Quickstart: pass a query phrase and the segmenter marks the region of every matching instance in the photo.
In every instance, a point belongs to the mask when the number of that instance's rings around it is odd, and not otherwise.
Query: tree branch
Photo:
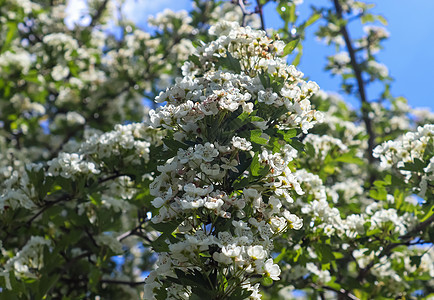
[[[95,14],[92,18],[91,23],[90,21],[89,28],[90,28],[94,27],[102,15],[102,14],[106,7],[108,3],[108,0],[104,0],[104,1],[101,5],[97,10]]]
[[[373,156],[373,151],[375,144],[375,136],[373,131],[372,124],[371,120],[369,116],[369,104],[366,93],[365,89],[365,85],[362,76],[362,72],[356,58],[355,51],[352,45],[351,39],[348,31],[346,25],[341,26],[341,32],[344,38],[345,42],[351,61],[351,65],[353,69],[356,79],[358,87],[358,91],[360,96],[362,117],[364,123],[368,134],[368,144],[367,155],[369,163],[372,163],[376,160]],[[336,12],[339,19],[344,19],[343,14],[342,8],[339,3],[339,0],[333,0]]]
[[[378,259],[384,256],[389,256],[394,248],[403,245],[413,245],[408,240],[412,239],[423,230],[434,222],[434,214],[426,220],[418,224],[414,229],[399,237],[403,241],[398,243],[392,243],[387,245],[376,258]],[[365,268],[361,269],[359,274],[357,278],[360,281],[364,279],[370,270],[375,264],[377,260],[373,259]]]

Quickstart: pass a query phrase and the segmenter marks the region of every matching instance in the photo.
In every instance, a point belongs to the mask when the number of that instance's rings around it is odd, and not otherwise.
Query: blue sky
[[[434,8],[434,0],[426,0],[403,1],[393,0],[376,0],[368,2],[376,4],[373,13],[383,14],[389,22],[387,29],[391,34],[390,38],[383,43],[384,49],[377,54],[378,61],[385,64],[389,69],[390,74],[395,80],[392,84],[392,95],[406,97],[412,107],[427,107],[434,112],[434,92],[427,87],[434,87],[434,19],[432,15]],[[339,91],[340,78],[331,76],[323,70],[326,63],[326,55],[334,54],[334,49],[326,46],[315,40],[313,33],[316,29],[312,28],[307,32],[307,40],[304,45],[304,54],[299,68],[312,80],[316,81],[324,91]],[[124,13],[141,27],[145,27],[146,21],[149,15],[154,15],[166,8],[176,11],[181,9],[190,10],[192,6],[191,0],[126,0],[124,7]],[[278,27],[280,19],[275,12],[275,3],[270,3],[265,6],[265,21],[267,27]],[[306,15],[310,5],[330,5],[331,0],[305,0],[301,7],[301,18]],[[368,99],[376,99],[379,91],[378,87],[372,86],[367,89]],[[350,98],[348,100],[357,106],[357,101]],[[84,0],[76,0],[73,5]],[[351,35],[356,36],[358,29]]]
[[[391,35],[389,39],[383,43],[384,48],[377,56],[379,61],[387,65],[394,80],[391,91],[394,96],[405,96],[412,107],[428,107],[434,111],[434,91],[427,88],[434,85],[434,19],[432,15],[434,8],[434,1],[430,0],[401,1],[393,0],[377,0],[369,2],[376,4],[373,12],[384,15],[389,23],[387,28]],[[315,41],[312,28],[308,33],[308,39],[305,43],[303,58],[299,67],[312,80],[316,81],[322,89],[329,91],[338,91],[340,82],[338,77],[332,77],[323,70],[327,54],[332,54],[335,50]],[[191,10],[191,1],[185,0],[127,0],[125,13],[138,23],[144,24],[148,16],[168,8],[175,10],[183,9]],[[279,26],[279,19],[276,15],[273,3],[268,3],[265,8],[266,27]],[[306,0],[301,6],[301,18],[311,4],[321,5],[331,2],[326,0]],[[378,87],[372,86],[367,90],[369,99],[375,99],[378,94]]]
[[[428,107],[434,111],[434,92],[424,87],[434,86],[434,19],[432,15],[434,8],[434,1],[430,0],[401,1],[393,0],[378,0],[368,2],[377,4],[373,12],[383,15],[388,21],[387,30],[391,33],[390,38],[383,43],[384,49],[377,54],[378,61],[385,64],[389,69],[390,74],[394,79],[391,91],[394,96],[405,96],[412,107]],[[323,70],[326,61],[325,55],[334,53],[334,49],[326,46],[316,41],[313,35],[314,30],[310,30],[305,46],[303,58],[299,68],[313,80],[317,81],[322,89],[335,91],[339,90],[340,78],[332,77]],[[319,0],[306,0],[300,8],[308,8],[310,4],[320,5],[331,1]],[[378,95],[378,88],[373,86],[367,89],[368,98],[373,99]],[[350,32],[352,37],[357,36],[357,30]],[[272,18],[268,19],[269,26],[273,26]]]

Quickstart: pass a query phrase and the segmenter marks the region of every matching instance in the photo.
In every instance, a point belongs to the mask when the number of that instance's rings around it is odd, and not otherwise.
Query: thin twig
[[[117,171],[112,175],[98,180],[98,184],[100,184],[108,181],[113,180],[119,177],[126,176],[127,176],[129,175],[125,173],[121,173]]]
[[[247,11],[247,10],[245,6],[244,0],[239,0],[236,2],[241,9],[242,13],[242,26],[245,27],[246,25],[246,17],[247,15],[251,15],[254,13]]]
[[[261,3],[260,4],[260,0],[256,0],[257,6],[256,13],[258,13],[260,17],[261,23],[261,29],[265,31],[265,21],[264,19],[262,7],[263,7]]]
[[[409,239],[414,237],[414,235],[419,233],[427,227],[432,223],[434,222],[434,214],[426,220],[418,224],[415,228],[399,238],[404,239]]]
[[[87,235],[90,239],[93,245],[98,248],[99,246],[92,234],[90,232],[88,228],[89,227],[84,226],[86,227],[83,227],[83,229]]]
[[[145,281],[141,281],[137,282],[130,281],[116,280],[102,279],[104,280],[100,280],[100,283],[120,284],[128,285],[131,286],[135,286],[145,284]]]
[[[79,128],[75,128],[74,130],[68,131],[70,132],[66,135],[64,137],[62,141],[57,148],[53,150],[50,154],[49,160],[56,158],[63,148],[67,142],[79,132],[85,128],[85,124],[81,125],[80,124]]]
[[[118,236],[117,239],[120,242],[125,239],[131,236],[137,236],[143,239],[150,244],[152,244],[152,240],[142,232],[144,231],[143,225],[148,221],[146,219],[141,217],[140,211],[139,209],[138,214],[139,224],[134,228]]]
[[[70,195],[65,195],[54,201],[50,201],[45,203],[46,205],[38,212],[25,223],[27,224],[25,225],[30,226],[33,221],[45,211],[49,208],[55,204],[59,203],[63,201],[66,201],[72,199],[68,196]]]
[[[119,242],[130,236],[135,235],[138,233],[138,229],[140,229],[142,227],[143,223],[141,223],[134,228],[118,236],[117,239]]]
[[[347,298],[347,299],[356,300],[360,300],[359,298],[342,288],[338,290],[334,288],[327,286],[318,285],[314,283],[311,283],[310,286],[316,289],[320,289],[321,288],[327,290],[333,291]]]

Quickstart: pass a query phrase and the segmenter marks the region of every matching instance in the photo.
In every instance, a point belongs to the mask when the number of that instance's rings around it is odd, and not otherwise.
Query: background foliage
[[[65,1],[0,0],[0,299],[53,299],[196,298],[235,299],[239,298],[290,299],[295,297],[353,299],[432,299],[434,291],[433,211],[434,175],[433,113],[409,107],[405,98],[393,96],[393,81],[386,66],[376,60],[383,41],[388,38],[386,17],[371,13],[373,5],[359,1],[333,0],[322,6],[312,6],[310,15],[302,19],[297,13],[302,1],[277,1],[277,11],[284,24],[281,28],[265,28],[268,1],[244,2],[194,1],[193,11],[172,12],[168,10],[148,20],[152,30],[145,32],[122,15],[118,1],[89,0],[82,21],[69,28],[65,26]],[[179,172],[172,176],[203,189],[206,179],[230,197],[246,202],[225,210],[231,217],[212,208],[189,210],[174,217],[155,221],[176,197],[157,200],[168,193],[168,182],[156,188],[160,179],[185,152],[207,143],[228,147],[203,165],[187,167],[198,172],[191,178]],[[306,33],[316,23],[318,39],[335,46],[336,54],[328,57],[325,69],[341,82],[341,94],[317,92],[314,84],[304,85],[303,75],[284,68],[286,54],[288,63],[297,66],[303,54]],[[192,115],[190,104],[204,101],[191,95],[201,93],[208,80],[216,80],[202,93],[233,93],[235,88],[243,92],[232,101],[204,119]],[[267,30],[268,39],[248,55],[235,48],[249,38],[261,34],[256,31],[243,32],[243,26]],[[174,243],[191,243],[201,230],[216,243],[202,244],[189,255],[174,251]],[[224,244],[218,233],[227,231],[237,239],[247,223],[261,240]],[[219,26],[219,21],[238,22],[238,30],[209,34],[210,25]],[[234,40],[225,50],[207,56],[206,48],[225,38]],[[374,83],[382,88],[380,94],[368,98],[365,88]],[[360,109],[351,108],[343,99],[352,96],[360,100]],[[247,62],[261,56],[266,62],[253,69]],[[180,106],[189,111],[194,122],[179,114]],[[272,228],[270,241],[262,236],[265,226]],[[161,271],[169,260],[173,272],[169,275]],[[283,227],[276,226],[279,215],[287,216]],[[250,218],[269,224],[254,227]],[[276,202],[270,195],[283,186]],[[191,196],[184,186],[177,196]],[[291,101],[285,107],[273,98]],[[349,29],[358,25],[358,37]],[[285,179],[279,178],[281,161]],[[188,80],[203,86],[187,86]],[[192,230],[184,222],[192,218]],[[291,123],[279,114],[292,116]],[[213,78],[215,72],[227,79]],[[182,265],[184,257],[191,266]],[[239,269],[247,275],[237,276]]]

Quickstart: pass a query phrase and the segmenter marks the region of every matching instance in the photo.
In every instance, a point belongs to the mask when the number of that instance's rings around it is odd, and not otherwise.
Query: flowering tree
[[[334,0],[324,7],[313,7],[310,17],[300,21],[296,11],[303,1],[277,1],[277,11],[285,24],[279,29],[267,29],[263,8],[267,3],[195,1],[191,13],[166,11],[148,20],[154,31],[145,32],[124,18],[120,2],[104,0],[89,1],[81,23],[69,28],[64,25],[65,5],[63,1],[0,0],[0,179],[0,299],[290,299],[298,297],[327,299],[377,299],[432,298],[434,294],[434,225],[434,114],[407,106],[406,99],[393,97],[387,68],[374,57],[389,34],[382,26],[364,25],[364,35],[352,40],[347,22],[372,23],[376,21],[386,24],[385,18],[371,13],[372,5],[360,1]],[[336,46],[337,54],[329,57],[326,69],[342,79],[341,95],[322,91],[296,68],[302,56],[305,31],[317,24],[317,37]],[[375,103],[368,98],[365,87],[375,80],[385,87]],[[360,100],[360,109],[352,109],[341,97],[352,94]],[[114,24],[120,33],[112,34],[109,25]],[[150,107],[143,104],[143,99],[153,100]]]

